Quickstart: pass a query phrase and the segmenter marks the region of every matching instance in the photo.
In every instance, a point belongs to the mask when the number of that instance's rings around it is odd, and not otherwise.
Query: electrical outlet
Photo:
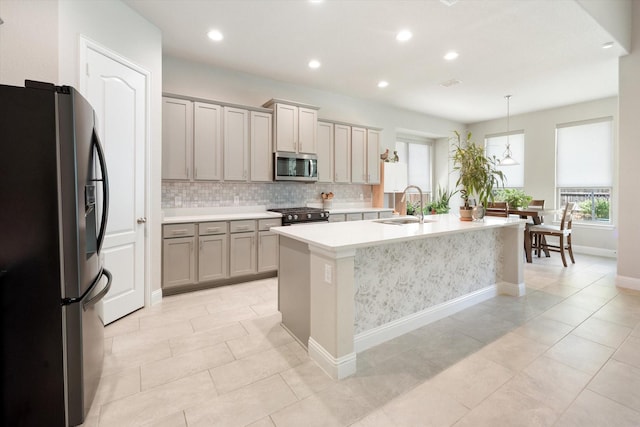
[[[240,196],[236,195],[234,197],[234,204],[235,206],[239,206],[239,197]]]
[[[176,196],[174,201],[175,207],[181,207],[182,205],[182,200],[180,196]]]
[[[331,265],[327,264],[325,264],[324,280],[328,283],[332,283],[332,270]]]
[[[359,197],[362,202],[364,199],[363,195],[364,194],[360,193]]]

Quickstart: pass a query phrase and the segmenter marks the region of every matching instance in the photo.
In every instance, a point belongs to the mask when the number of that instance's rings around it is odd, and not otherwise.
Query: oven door
[[[292,153],[276,152],[274,156],[274,179],[277,181],[287,180],[294,181],[299,181],[314,182],[318,180],[317,171],[317,156],[313,154],[302,154]]]

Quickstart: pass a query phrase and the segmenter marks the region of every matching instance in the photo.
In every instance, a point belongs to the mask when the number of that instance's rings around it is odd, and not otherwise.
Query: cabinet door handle
[[[203,242],[202,239],[199,243],[199,248],[201,253],[203,250]]]
[[[194,168],[194,176],[196,179],[198,174],[197,173],[197,168]]]
[[[172,234],[176,235],[185,234],[187,233],[187,230],[185,229],[177,229],[179,230],[174,230],[173,229]]]
[[[237,226],[236,229],[239,230],[246,230],[250,227],[248,226],[244,225],[246,226]]]
[[[189,176],[189,169],[187,166],[186,171],[186,175],[188,179]]]
[[[215,232],[220,231],[220,227],[209,227],[208,229],[207,227],[207,232]]]
[[[146,217],[139,217],[141,218],[137,218],[137,220],[136,220],[138,224],[141,224],[146,223],[147,220]]]

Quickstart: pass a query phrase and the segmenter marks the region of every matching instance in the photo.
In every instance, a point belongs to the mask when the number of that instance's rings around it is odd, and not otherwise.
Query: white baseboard
[[[308,349],[309,356],[313,360],[330,376],[335,379],[342,379],[348,377],[356,372],[356,356],[355,352],[336,359],[318,343],[313,338],[309,338]]]
[[[572,250],[573,248],[574,253],[578,253],[587,255],[602,256],[602,257],[617,258],[617,251],[615,250],[599,248],[595,247],[583,246],[572,245]]]
[[[449,316],[469,307],[494,297],[498,294],[498,287],[493,285],[474,292],[418,312],[358,334],[354,338],[354,348],[356,353],[360,352],[402,335],[433,322]],[[310,340],[309,350],[311,355],[311,338]],[[519,287],[519,285],[510,285],[515,286]]]
[[[158,290],[152,292],[151,297],[151,304],[152,306],[161,302],[162,300],[163,295],[162,294],[162,289],[158,289]]]
[[[640,291],[640,279],[625,276],[617,275],[616,278],[616,286],[619,287],[633,290],[637,290]]]
[[[524,296],[526,292],[526,287],[524,282],[517,284],[509,283],[505,282],[501,282],[497,284],[497,294],[503,294],[513,296]]]

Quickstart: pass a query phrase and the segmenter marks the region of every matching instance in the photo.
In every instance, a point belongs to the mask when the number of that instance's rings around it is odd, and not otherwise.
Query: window
[[[506,134],[493,135],[485,137],[485,152],[489,157],[494,156],[499,160],[504,159],[507,143],[507,137],[512,154],[512,158],[518,162],[518,165],[506,166],[498,166],[497,169],[503,172],[505,179],[504,184],[505,188],[524,188],[524,132],[520,131]]]
[[[556,147],[557,151],[556,180],[558,205],[563,206],[568,202],[576,202],[577,206],[573,220],[595,223],[610,223],[611,214],[610,204],[613,179],[613,125],[611,117],[581,122],[564,124],[556,126]]]
[[[396,143],[396,148],[399,158],[399,162],[407,164],[407,181],[408,185],[416,185],[422,190],[425,196],[425,204],[430,198],[432,189],[431,185],[432,165],[432,150],[433,141],[427,138],[411,135],[398,135]]]

